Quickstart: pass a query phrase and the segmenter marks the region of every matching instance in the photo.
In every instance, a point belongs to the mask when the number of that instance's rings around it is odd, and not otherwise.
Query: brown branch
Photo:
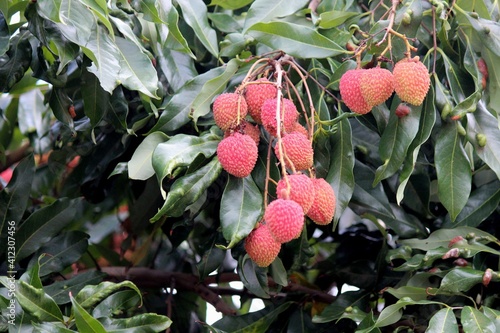
[[[17,149],[13,151],[7,151],[5,157],[5,164],[2,163],[0,158],[0,172],[4,171],[5,170],[20,161],[26,156],[27,156],[30,151],[30,143],[26,142]]]

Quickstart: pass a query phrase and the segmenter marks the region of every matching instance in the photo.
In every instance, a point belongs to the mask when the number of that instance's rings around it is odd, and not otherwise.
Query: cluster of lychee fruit
[[[373,107],[383,103],[395,92],[403,102],[417,106],[421,104],[428,92],[430,85],[430,77],[426,66],[420,61],[418,56],[412,58],[406,57],[395,64],[392,72],[387,69],[379,67],[367,69],[359,68],[349,70],[342,75],[339,84],[340,93],[343,101],[349,109],[358,114],[365,114],[371,111]]]
[[[265,267],[269,266],[279,254],[282,244],[299,237],[303,229],[306,217],[320,225],[325,225],[331,222],[335,213],[336,197],[333,188],[325,179],[315,177],[313,169],[314,153],[308,130],[299,121],[299,113],[293,101],[282,96],[276,84],[265,77],[242,84],[235,92],[220,94],[213,102],[213,115],[216,125],[225,133],[217,148],[217,155],[222,168],[233,176],[241,178],[249,176],[255,166],[258,156],[258,145],[262,134],[268,133],[273,150],[281,166],[281,178],[276,185],[276,194],[269,204],[264,203],[265,208],[263,218],[256,222],[256,226],[245,239],[244,246],[249,256],[258,266]]]

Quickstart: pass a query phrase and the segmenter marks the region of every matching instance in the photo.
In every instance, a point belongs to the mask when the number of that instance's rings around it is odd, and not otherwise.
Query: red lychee
[[[296,201],[281,199],[276,199],[269,204],[266,209],[264,215],[264,219],[271,233],[278,242],[283,243],[287,242],[299,237],[303,228],[304,222],[304,213],[302,208]]]
[[[282,98],[280,106],[281,111],[280,116],[280,120],[282,124],[281,131],[281,135],[292,132],[298,117],[298,113],[296,108],[293,102],[286,98]],[[261,110],[261,117],[262,123],[265,129],[273,136],[277,136],[277,121],[276,117],[277,103],[277,98],[267,99],[263,104]]]
[[[224,132],[232,126],[237,124],[239,119],[240,120],[244,119],[248,112],[247,108],[247,104],[245,100],[241,95],[234,93],[223,93],[218,96],[215,100],[213,104],[213,114],[216,125],[220,127]]]
[[[227,130],[224,134],[224,137],[227,137],[231,135],[236,132],[249,135],[256,143],[258,145],[260,141],[260,130],[258,126],[251,123],[245,120],[242,120],[239,125],[232,129]]]
[[[256,163],[258,155],[258,149],[254,140],[248,135],[236,132],[231,135],[221,140],[217,148],[217,153],[221,166],[230,174],[236,177],[243,178],[248,176],[253,169]]]
[[[287,180],[284,178],[280,179],[277,185],[277,197],[281,199],[289,199],[294,201],[298,203],[303,209],[304,213],[307,213],[313,203],[314,199],[314,184],[311,178],[303,174],[294,174],[286,176]],[[288,180],[289,188],[288,190],[287,181]]]
[[[297,132],[293,132],[284,136],[281,141],[284,155],[285,164],[287,168],[292,169],[292,163],[296,171],[308,169],[313,166],[313,157],[314,153],[311,142],[304,134]],[[274,148],[276,156],[280,159],[279,144],[278,146],[278,142]]]
[[[329,183],[325,179],[319,178],[314,178],[313,182],[315,190],[315,195],[313,203],[311,207],[307,213],[307,216],[314,222],[319,225],[325,225],[330,223],[334,217],[336,205],[336,197],[333,189]]]
[[[393,74],[389,70],[378,67],[364,70],[364,72],[360,78],[360,87],[362,95],[366,102],[370,105],[375,106],[380,104],[384,102],[393,94],[394,90],[394,81]]]
[[[419,61],[419,57],[417,56],[412,59],[405,58],[396,63],[393,70],[394,83],[395,91],[401,100],[410,104],[417,106],[421,104],[426,96],[430,86],[430,79],[427,67]]]
[[[341,78],[339,84],[339,88],[342,99],[348,108],[354,112],[360,114],[365,114],[371,111],[373,105],[370,105],[364,98],[361,92],[361,88],[360,84],[361,76],[367,71],[364,69],[351,69],[344,73]]]
[[[250,257],[258,266],[262,267],[266,267],[270,265],[275,259],[279,253],[281,248],[281,243],[277,242],[272,235],[267,225],[260,224],[253,230],[252,230],[245,240],[244,246],[246,251]]]
[[[248,107],[248,111],[250,115],[258,125],[262,123],[261,118],[261,108],[263,104],[267,99],[271,99],[276,98],[277,93],[277,89],[275,85],[266,78],[262,78],[255,81],[260,83],[253,83],[246,86],[245,91],[245,97]]]

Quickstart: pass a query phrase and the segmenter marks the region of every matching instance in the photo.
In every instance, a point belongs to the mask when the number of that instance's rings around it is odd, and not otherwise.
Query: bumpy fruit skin
[[[298,122],[296,122],[291,132],[292,133],[297,132],[301,133],[307,137],[309,134],[306,128],[303,126]]]
[[[243,178],[248,176],[253,169],[256,163],[258,155],[258,149],[254,140],[248,135],[236,132],[225,138],[218,144],[217,151],[218,158],[221,165],[228,173],[236,177]]]
[[[292,101],[286,98],[282,98],[281,104],[281,108],[282,112],[280,116],[280,119],[283,125],[281,129],[281,135],[292,132],[293,129],[298,118],[298,113],[296,108]],[[277,98],[267,99],[263,104],[261,110],[261,116],[262,124],[267,131],[273,136],[277,136],[276,108],[277,102]]]
[[[224,132],[232,126],[237,124],[238,119],[244,119],[248,112],[248,108],[245,99],[241,95],[234,93],[223,93],[216,98],[213,104],[213,114],[216,125],[220,127]],[[238,111],[238,102],[239,104],[239,114]]]
[[[262,78],[255,81],[256,82],[262,82],[259,84],[250,84],[246,86],[245,93],[245,97],[248,107],[248,112],[257,124],[262,124],[261,115],[261,108],[263,104],[267,99],[271,99],[276,98],[277,92],[277,87],[266,78]]]
[[[245,120],[242,120],[239,125],[232,129],[227,130],[224,134],[225,138],[235,133],[236,132],[249,135],[256,143],[258,145],[260,141],[260,130],[258,126],[254,125],[249,122]]]
[[[362,74],[360,78],[360,87],[362,95],[366,102],[370,105],[375,106],[380,104],[384,102],[393,94],[394,90],[394,81],[393,74],[389,70],[379,67],[367,69]]]
[[[313,182],[315,189],[315,195],[314,199],[313,204],[307,213],[307,216],[314,222],[319,225],[325,225],[329,224],[332,220],[335,213],[336,201],[336,197],[333,189],[327,181],[321,178],[314,178]]]
[[[303,174],[294,174],[287,176],[288,182],[290,186],[289,192],[288,194],[287,187],[287,182],[284,177],[278,182],[277,187],[277,197],[281,199],[289,199],[297,202],[303,209],[305,215],[308,212],[313,203],[315,192],[314,185],[312,179]]]
[[[245,240],[244,246],[246,251],[252,260],[260,267],[266,267],[270,265],[275,259],[279,253],[281,248],[281,243],[277,242],[272,235],[267,225],[260,224],[253,230],[252,230]]]
[[[314,154],[311,141],[303,134],[298,132],[293,132],[286,135],[282,138],[282,144],[283,150],[285,157],[285,166],[290,169],[292,169],[290,162],[292,163],[296,171],[308,169],[312,167]],[[279,148],[278,143],[274,148],[276,156],[280,159]]]
[[[421,104],[426,96],[430,86],[430,79],[428,71],[425,65],[419,61],[418,56],[412,59],[405,58],[399,61],[394,67],[393,71],[395,92],[399,96],[401,100],[410,104],[417,106]]]
[[[271,233],[277,242],[284,243],[299,237],[304,225],[304,215],[302,207],[296,201],[281,199],[276,199],[269,204],[266,209],[264,215],[264,219]]]
[[[360,114],[365,114],[371,111],[373,105],[368,104],[368,103],[364,98],[361,92],[360,80],[362,75],[365,73],[366,69],[352,69],[344,73],[341,78],[339,84],[339,88],[342,99],[348,108],[354,112]]]

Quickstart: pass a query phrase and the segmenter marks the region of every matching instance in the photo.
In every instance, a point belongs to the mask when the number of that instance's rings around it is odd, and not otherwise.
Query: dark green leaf
[[[279,49],[293,56],[300,58],[324,58],[342,54],[346,52],[339,45],[330,39],[318,33],[314,29],[293,23],[283,22],[271,22],[269,23],[257,23],[253,25],[248,29],[248,33],[258,41],[274,49]]]
[[[486,306],[482,306],[482,310],[485,316],[489,318],[489,319],[494,323],[497,333],[500,328],[500,313],[499,311]]]
[[[254,182],[252,177],[238,178],[230,176],[222,196],[220,207],[220,221],[224,238],[229,242],[226,248],[231,248],[248,235],[253,229],[262,213],[263,198],[261,192]]]
[[[217,36],[215,30],[210,27],[207,16],[207,8],[205,4],[202,0],[177,0],[177,2],[180,6],[182,10],[183,16],[187,23],[194,31],[199,40],[212,55],[217,58],[219,55]]]
[[[71,223],[77,206],[80,200],[70,200],[66,198],[62,198],[50,205],[40,209],[31,214],[28,218],[20,227],[16,234],[17,250],[16,259],[19,260],[25,258],[39,249],[42,245],[50,240],[62,230],[66,226]]]
[[[129,288],[136,292],[138,296],[142,296],[140,291],[135,284],[130,281],[123,281],[119,283],[114,283],[106,281],[96,286],[90,285],[85,286],[82,290],[80,290],[75,298],[83,308],[91,308],[122,288]],[[141,302],[142,305],[142,299]]]
[[[169,84],[174,91],[174,92],[178,92],[186,82],[194,78],[197,74],[193,60],[188,54],[170,49],[165,47],[158,50],[157,52],[159,56],[159,62],[161,69],[165,75]]]
[[[32,316],[41,321],[63,321],[63,316],[59,307],[53,299],[40,288],[36,288],[25,282],[20,280],[16,285],[16,297],[23,309]]]
[[[429,325],[426,332],[431,333],[458,333],[458,327],[456,319],[452,308],[447,307],[440,310],[433,315],[429,321]]]
[[[185,38],[182,34],[179,28],[179,14],[177,10],[173,5],[171,0],[167,0],[160,3],[162,4],[160,13],[163,20],[167,22],[168,26],[168,35],[161,39],[164,41],[161,46],[165,49],[169,49],[183,52],[187,54],[192,58],[195,59],[194,55],[190,49],[188,43]],[[160,2],[155,2],[158,4]]]
[[[276,283],[282,286],[287,286],[288,284],[288,274],[280,258],[278,257],[271,263],[270,268],[270,272],[273,279]]]
[[[482,271],[475,270],[471,268],[463,267],[465,268],[455,268],[448,272],[444,277],[441,282],[439,290],[440,291],[457,293],[467,291],[471,288],[477,284],[482,282],[484,272]]]
[[[348,291],[341,294],[337,297],[335,301],[327,306],[320,314],[313,317],[313,323],[325,323],[337,320],[344,314],[346,308],[351,307],[365,308],[369,300],[370,294],[363,290],[358,291]]]
[[[209,248],[203,252],[203,256],[196,266],[198,270],[198,274],[201,280],[203,280],[210,274],[220,267],[223,263],[226,256],[226,251],[216,246],[217,239],[218,238],[214,237]]]
[[[330,138],[332,149],[330,154],[331,160],[328,174],[325,179],[331,184],[336,195],[336,207],[334,221],[337,222],[350,201],[355,187],[353,170],[355,161],[352,140],[352,135],[350,123],[346,118],[338,123],[337,129]]]
[[[461,312],[461,321],[464,333],[492,333],[497,332],[494,323],[486,316],[478,310],[470,306],[464,306]]]
[[[224,72],[220,75],[214,78],[207,81],[203,86],[201,90],[194,100],[191,106],[193,120],[196,123],[199,117],[202,117],[206,115],[210,112],[210,106],[214,97],[221,93],[225,88],[230,79],[234,77],[239,67],[237,59],[231,59],[224,67]]]
[[[327,11],[329,12],[324,12],[320,14],[319,25],[320,28],[325,29],[329,29],[335,27],[336,27],[342,24],[347,20],[355,16],[359,15],[360,14],[356,12],[336,11]]]
[[[161,332],[166,330],[173,323],[169,318],[165,316],[152,313],[144,313],[146,314],[141,314],[128,318],[119,319],[109,318],[105,318],[102,323],[108,333],[121,332],[125,331],[131,333],[138,333]]]
[[[71,297],[72,308],[75,318],[76,326],[79,332],[98,333],[106,333],[106,330],[101,323],[92,317],[75,299],[76,298]]]
[[[89,271],[77,275],[68,280],[60,281],[55,282],[49,285],[44,287],[45,292],[52,297],[57,304],[65,304],[70,302],[69,293],[76,294],[86,286],[93,285],[100,283],[107,274],[96,271]]]
[[[146,137],[136,149],[132,157],[128,163],[128,176],[132,179],[145,180],[149,178],[155,174],[152,163],[152,159],[153,153],[157,146],[161,143],[167,141],[169,137],[162,132],[153,132]]]
[[[28,31],[21,32],[10,40],[10,46],[6,53],[2,54],[0,57],[0,92],[8,92],[15,84],[21,80],[29,67],[32,59],[32,49],[29,40],[31,33]]]
[[[396,289],[391,287],[388,288],[384,291],[400,299],[404,297],[408,297],[416,301],[418,301],[427,299],[428,295],[426,288],[410,286],[403,286]]]
[[[450,214],[451,220],[454,221],[467,202],[471,189],[471,180],[472,176],[469,162],[463,147],[456,122],[452,122],[447,124],[441,128],[435,144],[435,161],[438,180],[438,185],[439,197],[442,203]]]
[[[208,13],[208,17],[212,22],[217,29],[223,32],[228,33],[234,33],[238,32],[242,30],[242,28],[238,21],[231,15],[227,13],[221,13]]]
[[[181,216],[189,205],[193,204],[197,200],[218,177],[222,171],[222,168],[216,156],[208,164],[194,172],[185,176],[178,178],[172,185],[166,197],[164,204],[157,214],[151,218],[151,222],[156,222],[164,215],[176,217]]]
[[[241,281],[248,290],[255,295],[261,298],[270,298],[269,291],[267,273],[267,268],[263,268],[259,267],[252,261],[248,255],[244,255],[246,256],[241,256],[238,265],[238,271]]]
[[[296,12],[301,9],[307,4],[307,0],[279,0],[275,1],[255,0],[250,7],[247,14],[244,26],[244,33],[253,25],[257,23],[266,23],[278,17],[285,17],[295,13]]]
[[[38,323],[32,322],[33,328],[34,326],[34,331],[32,332],[41,333],[77,333],[77,331],[71,330],[67,328],[66,327],[63,323],[54,323],[50,322]]]
[[[82,87],[82,92],[84,104],[84,110],[85,114],[90,120],[91,126],[93,127],[97,126],[107,111],[107,107],[110,99],[110,94],[102,88],[97,77],[85,70],[83,73],[82,78],[83,82]]]
[[[238,9],[243,7],[254,1],[255,0],[212,0],[210,4],[208,5],[213,6],[220,6],[225,9]]]
[[[79,259],[87,249],[89,236],[83,232],[74,230],[64,233],[54,238],[47,243],[44,244],[38,251],[38,253],[45,255],[39,259],[40,269],[39,275],[44,276],[54,272],[60,272],[65,268]],[[37,256],[34,256],[32,261],[37,260]]]
[[[136,293],[138,292],[131,290],[123,290],[115,293],[106,298],[95,307],[92,312],[92,316],[97,319],[100,318],[113,317],[121,314],[129,310],[137,308],[140,304],[141,300],[141,296]]]

